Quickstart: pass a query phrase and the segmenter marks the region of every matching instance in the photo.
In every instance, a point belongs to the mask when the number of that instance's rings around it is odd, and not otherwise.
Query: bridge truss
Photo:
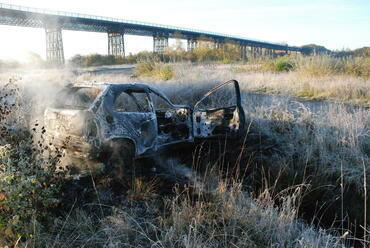
[[[187,40],[188,50],[195,49],[198,45],[198,41],[204,39],[214,41],[214,46],[217,48],[221,47],[224,42],[231,42],[240,45],[242,58],[246,58],[248,55],[256,57],[265,54],[273,56],[277,52],[301,52],[300,48],[283,44],[217,33],[193,29],[157,24],[105,17],[66,12],[55,11],[5,4],[0,4],[0,25],[7,25],[38,28],[44,28],[46,32],[46,52],[48,61],[60,65],[64,63],[64,55],[62,37],[62,30],[86,31],[91,32],[102,32],[108,34],[108,54],[116,56],[125,56],[124,38],[124,34],[147,36],[153,37],[153,52],[162,53],[168,45],[168,38],[178,38]]]

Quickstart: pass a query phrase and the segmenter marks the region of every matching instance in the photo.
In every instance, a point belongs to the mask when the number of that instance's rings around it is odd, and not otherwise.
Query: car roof
[[[83,87],[92,87],[111,86],[118,87],[127,86],[131,87],[135,86],[139,88],[146,88],[150,87],[150,86],[146,84],[134,83],[136,82],[130,83],[116,83],[104,82],[88,81],[84,81],[82,82],[78,82],[72,83],[67,86],[72,87],[78,87],[76,88]]]
[[[128,89],[137,90],[151,90],[155,92],[159,92],[160,94],[160,91],[155,88],[150,86],[146,84],[138,83],[132,82],[134,83],[119,83],[101,82],[97,82],[83,81],[85,82],[80,82],[74,83],[67,85],[67,87],[74,88],[93,88],[98,87],[96,88],[107,87],[111,87],[118,90],[124,90]]]
[[[120,83],[100,82],[95,82],[85,81],[83,82],[74,83],[69,85],[68,86],[68,87],[73,88],[91,88],[95,87],[99,88],[104,87],[110,87],[116,91],[131,90],[140,90],[150,92],[150,91],[162,97],[163,98],[172,105],[174,104],[169,100],[167,96],[163,94],[164,93],[154,87],[147,85],[149,84],[135,83]]]

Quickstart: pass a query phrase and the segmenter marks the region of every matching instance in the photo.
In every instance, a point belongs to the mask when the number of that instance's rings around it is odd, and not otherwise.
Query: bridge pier
[[[254,59],[256,58],[256,47],[252,46],[251,47],[251,58]]]
[[[242,60],[246,60],[247,58],[247,46],[245,45],[240,45],[241,58]]]
[[[273,49],[272,48],[271,53],[272,58],[276,58],[276,51],[277,50]]]
[[[268,57],[268,52],[267,48],[262,48],[262,55],[264,58]]]
[[[194,39],[187,39],[187,51],[190,51],[196,49],[198,46],[198,41]]]
[[[56,66],[60,66],[64,64],[65,62],[63,45],[62,36],[62,29],[60,28],[45,28],[46,40],[46,53],[47,61],[52,65]]]
[[[112,55],[116,57],[125,57],[124,37],[124,34],[122,33],[112,33],[108,32],[108,55]]]
[[[216,49],[220,49],[221,48],[223,43],[221,43],[223,42],[219,40],[215,40],[214,43],[214,48]]]
[[[252,47],[254,48],[254,52],[253,55],[254,53],[254,58],[257,59],[258,58],[259,50],[258,52],[259,48],[257,47]]]
[[[162,35],[153,35],[153,52],[156,53],[163,53],[168,46],[168,36]]]
[[[274,51],[275,50],[271,49],[270,48],[269,53],[270,58],[274,58]]]
[[[263,49],[260,47],[258,47],[258,57],[261,57],[259,58],[263,57]]]
[[[272,53],[272,49],[268,48],[270,49],[267,49],[267,56],[268,58],[272,58],[273,57]]]

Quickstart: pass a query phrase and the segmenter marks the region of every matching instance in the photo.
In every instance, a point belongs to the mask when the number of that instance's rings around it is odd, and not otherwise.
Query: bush
[[[168,80],[172,78],[174,76],[172,67],[168,65],[166,65],[159,63],[150,62],[146,61],[148,62],[143,62],[137,65],[135,71],[135,75],[138,77],[153,77],[162,80]]]
[[[265,71],[282,72],[287,71],[291,71],[295,69],[295,65],[293,61],[287,57],[282,57],[280,58],[266,61],[262,67],[262,70]]]
[[[0,141],[0,246],[10,244],[14,245],[15,240],[31,240],[37,229],[38,223],[52,223],[52,214],[51,210],[57,206],[61,198],[60,191],[62,177],[61,172],[57,172],[57,165],[61,155],[60,151],[43,144],[43,135],[45,131],[44,127],[39,128],[37,123],[33,129],[34,134],[40,132],[41,134],[39,141],[35,142],[34,137],[28,130],[11,122],[12,114],[17,111],[18,106],[14,101],[17,97],[17,89],[12,84],[8,84],[0,89],[0,132],[1,136]]]
[[[290,71],[294,69],[294,63],[291,61],[283,58],[279,58],[275,63],[275,71],[279,72],[286,71]]]
[[[110,65],[121,64],[125,63],[125,58],[120,57],[116,57],[112,55],[105,55],[95,54],[84,56],[82,56],[78,54],[71,58],[70,61],[73,65],[85,67],[92,66]]]
[[[157,53],[145,51],[133,55],[131,54],[125,57],[117,57],[110,55],[105,55],[95,54],[84,56],[76,55],[70,59],[70,63],[74,65],[86,67],[89,66],[111,65],[118,64],[132,64],[139,63],[144,60],[160,62],[179,62],[183,61],[200,62],[209,62],[213,61],[227,64],[242,60],[240,56],[241,52],[238,44],[234,44],[230,42],[226,42],[219,48],[214,48],[212,43],[208,41],[200,41],[195,49],[186,52],[181,46],[169,47],[162,53]]]

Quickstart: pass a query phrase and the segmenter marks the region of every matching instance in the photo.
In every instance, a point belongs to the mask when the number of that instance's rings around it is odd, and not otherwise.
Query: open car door
[[[193,114],[193,130],[195,138],[227,137],[234,137],[244,130],[245,126],[245,115],[241,104],[241,100],[239,84],[236,80],[230,80],[209,91],[195,104]]]

